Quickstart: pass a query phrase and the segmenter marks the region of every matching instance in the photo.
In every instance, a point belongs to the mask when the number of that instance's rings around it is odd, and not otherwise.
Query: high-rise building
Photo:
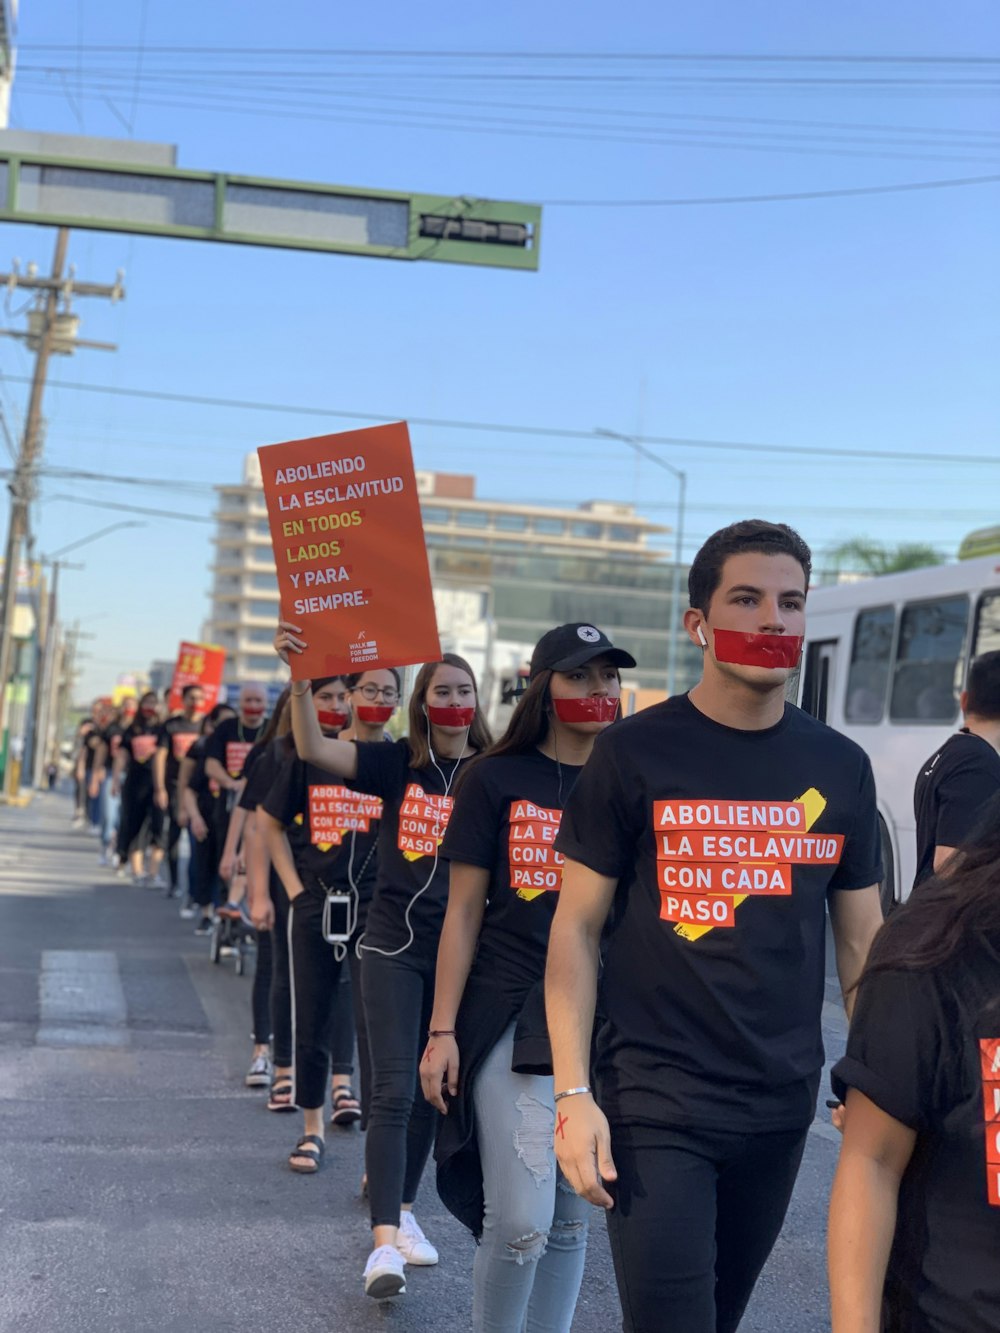
[[[634,512],[632,505],[594,500],[574,509],[477,499],[473,476],[421,471],[417,476],[431,574],[443,645],[466,654],[478,668],[500,675],[516,666],[540,635],[555,624],[579,621],[596,623],[636,657],[638,668],[631,677],[642,689],[666,687],[672,563],[649,539],[666,530]],[[277,582],[257,456],[247,455],[241,484],[220,486],[211,610],[203,637],[227,649],[227,680],[276,678],[283,673],[271,647],[278,610]],[[678,690],[687,689],[697,679],[701,654],[683,637],[678,658]],[[478,645],[481,656],[477,663],[470,645]]]

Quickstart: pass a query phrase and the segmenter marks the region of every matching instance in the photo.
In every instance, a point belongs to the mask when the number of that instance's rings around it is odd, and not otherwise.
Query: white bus
[[[917,867],[913,791],[918,768],[960,725],[959,698],[971,659],[985,652],[1000,649],[1000,557],[994,556],[814,589],[809,592],[806,641],[799,691],[800,707],[857,741],[870,756],[876,781],[886,872],[882,893],[884,911],[908,897]]]

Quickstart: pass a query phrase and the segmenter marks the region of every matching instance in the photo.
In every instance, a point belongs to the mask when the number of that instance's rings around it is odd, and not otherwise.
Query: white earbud
[[[697,628],[697,635],[702,647],[708,649],[708,643],[702,626],[699,624]]]

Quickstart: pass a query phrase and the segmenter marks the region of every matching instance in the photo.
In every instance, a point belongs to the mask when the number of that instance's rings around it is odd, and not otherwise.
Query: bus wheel
[[[882,910],[883,918],[887,918],[898,904],[896,896],[895,885],[896,874],[893,847],[888,829],[883,818],[879,816],[883,865],[883,877],[879,886],[880,903]]]

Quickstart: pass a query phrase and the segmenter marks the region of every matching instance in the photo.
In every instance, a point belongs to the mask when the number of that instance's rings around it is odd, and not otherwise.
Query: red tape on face
[[[427,705],[427,711],[428,719],[432,724],[444,727],[470,727],[474,719],[476,711],[474,707],[447,707]]]
[[[368,724],[383,724],[389,721],[394,711],[394,707],[387,705],[357,705],[355,709],[355,715],[359,721]]]
[[[337,711],[317,710],[317,716],[321,727],[332,730],[339,730],[344,728],[348,722],[348,713]]]
[[[583,698],[565,698],[552,700],[554,711],[557,718],[564,723],[609,723],[615,720],[618,714],[619,702],[618,698],[592,696]]]
[[[719,662],[749,666],[771,668],[794,668],[798,665],[802,650],[803,638],[797,635],[747,633],[716,628],[714,632],[715,656]]]

